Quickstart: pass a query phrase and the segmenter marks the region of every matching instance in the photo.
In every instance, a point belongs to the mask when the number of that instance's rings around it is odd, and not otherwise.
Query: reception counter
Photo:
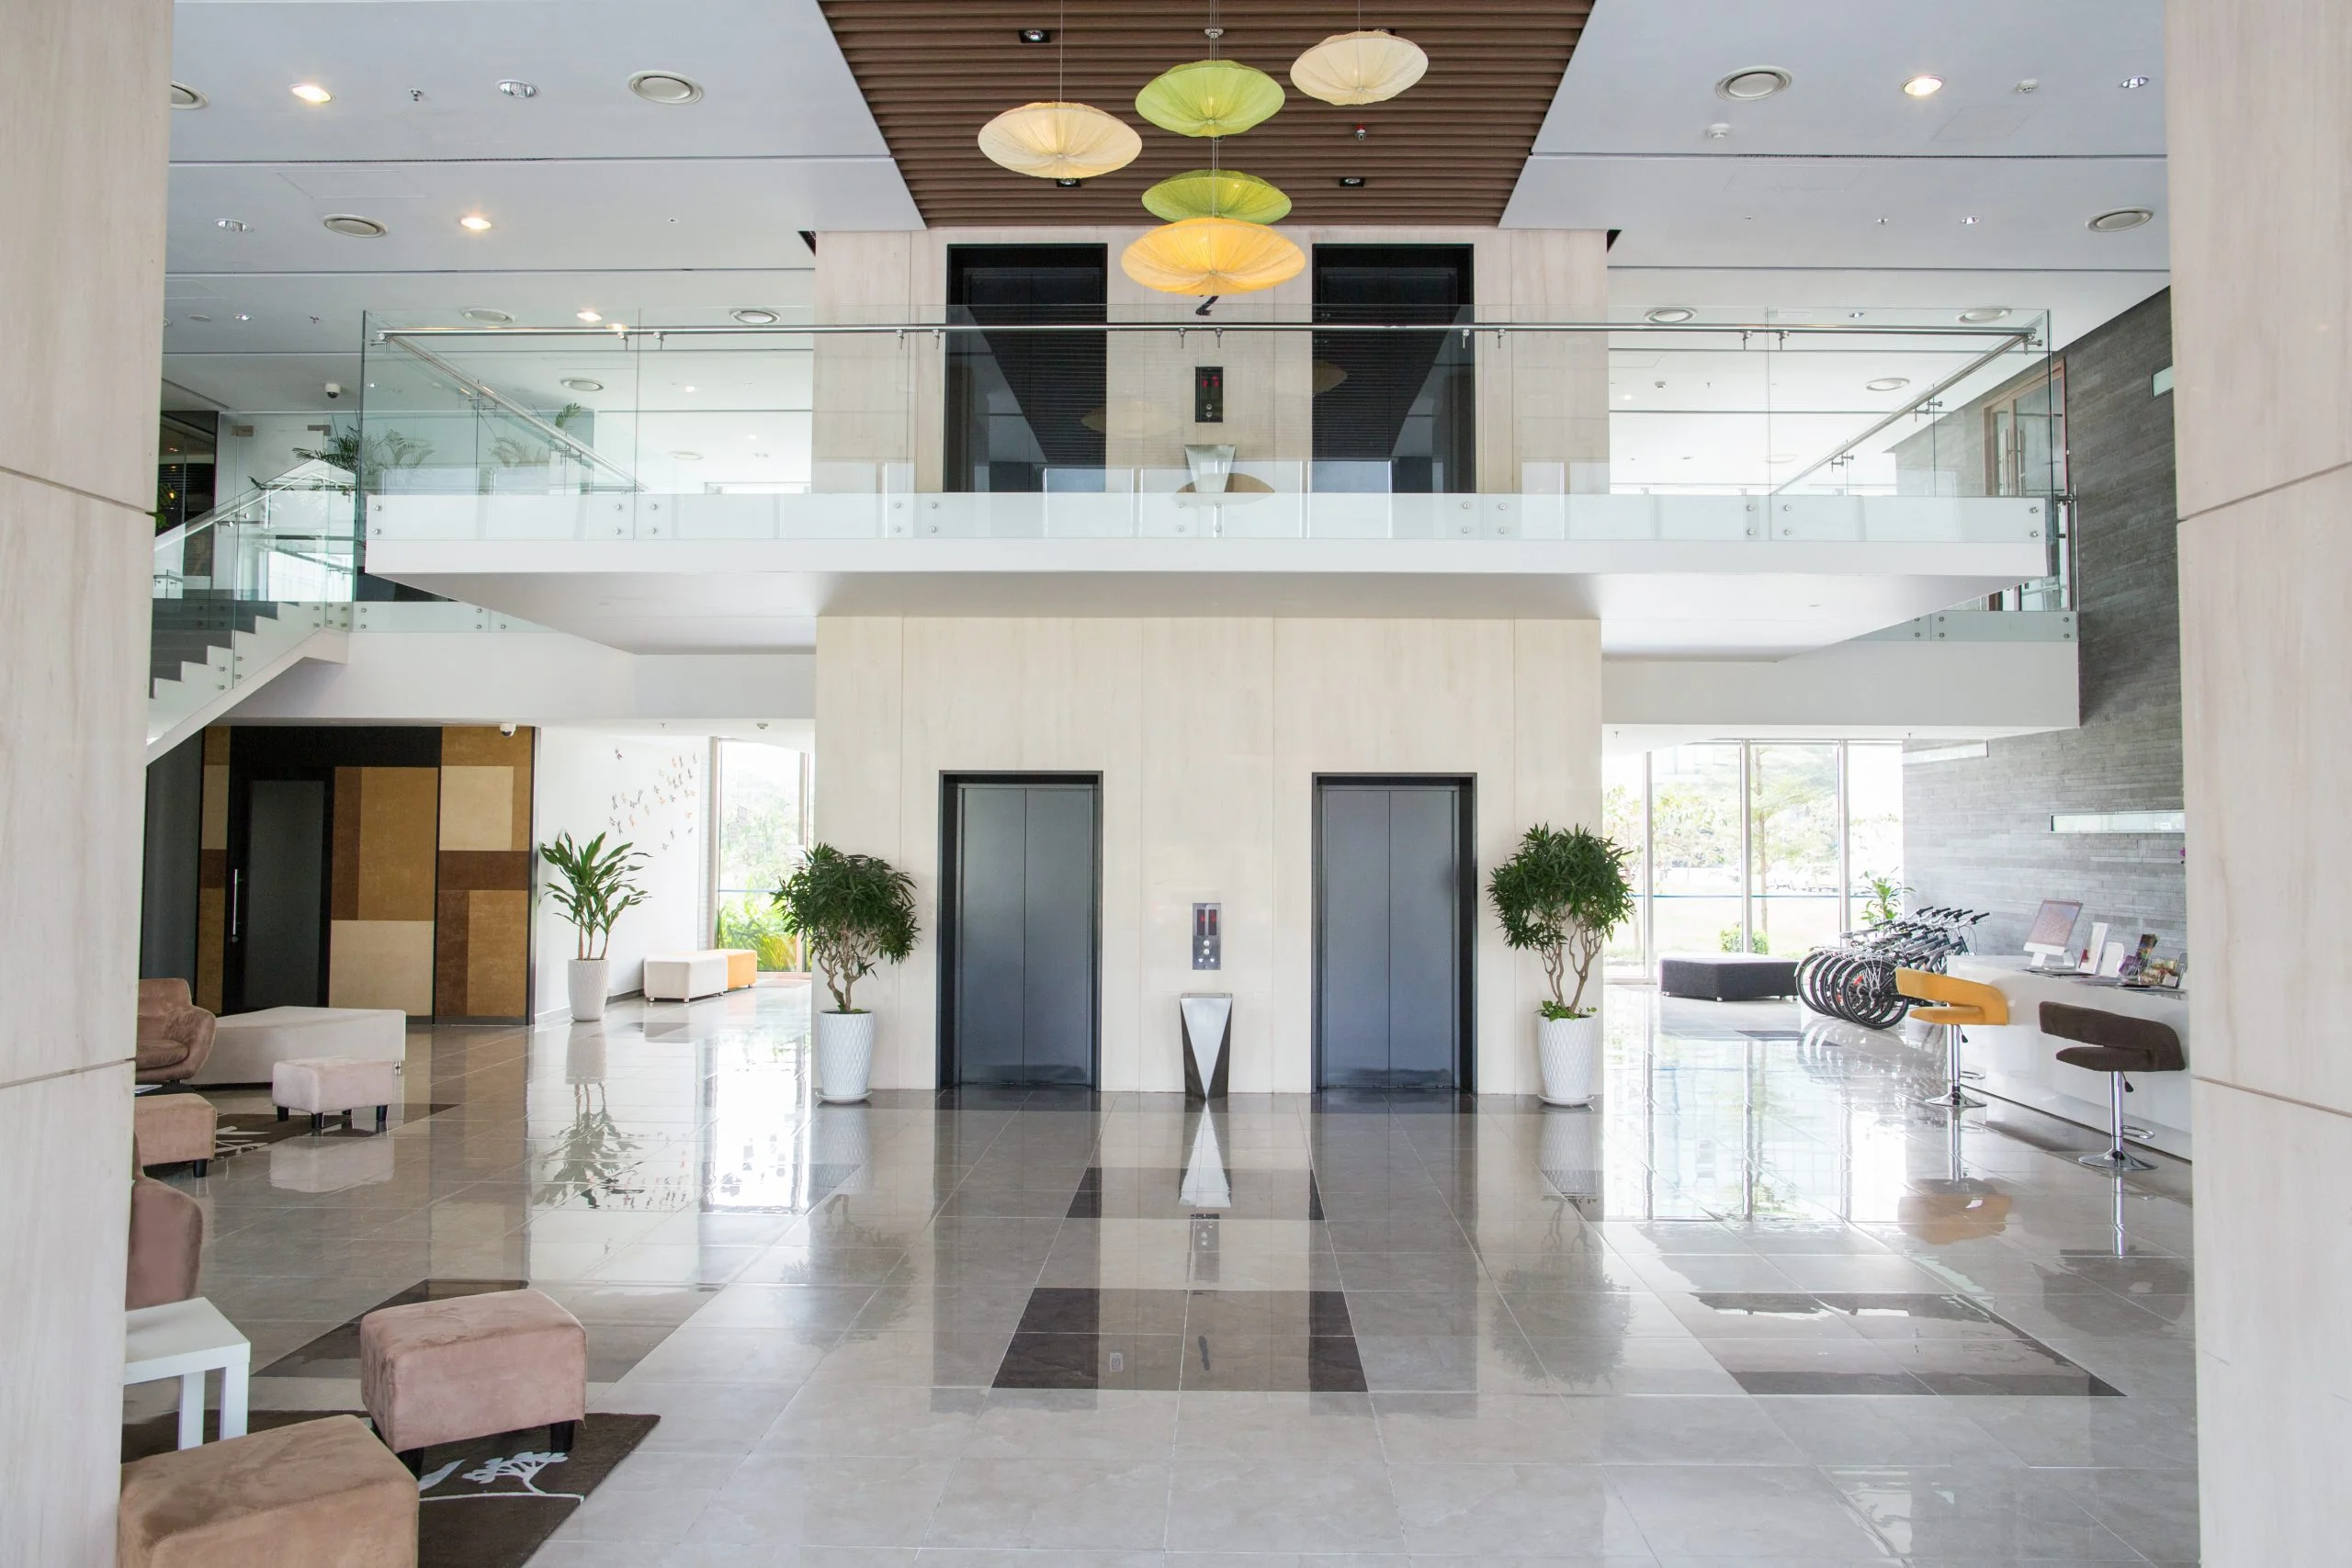
[[[1962,1066],[1984,1075],[1974,1088],[2105,1133],[2109,1120],[2109,1077],[2059,1062],[2054,1053],[2067,1043],[2044,1036],[2037,1026],[2041,1003],[2051,1000],[2164,1022],[2177,1033],[2192,1067],[2195,1060],[2185,991],[2132,989],[2082,976],[2031,971],[2024,957],[1957,956],[1948,963],[1948,974],[1994,987],[2007,998],[2012,1022],[2005,1027],[1970,1026]],[[2133,1092],[2126,1098],[2126,1121],[2151,1129],[2154,1135],[2143,1141],[2165,1153],[2192,1158],[2190,1072],[2133,1075]]]

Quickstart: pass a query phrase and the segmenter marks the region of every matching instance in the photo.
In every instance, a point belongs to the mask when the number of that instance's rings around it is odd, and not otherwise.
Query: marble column
[[[2203,1562],[2224,1565],[2343,1560],[2342,1477],[2352,1461],[2352,1368],[2342,1353],[2342,1319],[2352,1291],[2352,1212],[2340,1190],[2352,1163],[2352,1060],[2343,1012],[2352,964],[2344,909],[2352,887],[2352,818],[2343,807],[2343,780],[2352,765],[2352,218],[2341,162],[2352,130],[2352,9],[2339,0],[2170,0],[2166,69],[2178,485],[2196,1163],[2197,1319]]]
[[[155,472],[171,9],[168,0],[15,0],[0,29],[0,1188],[10,1204],[0,1251],[0,1300],[7,1303],[7,1350],[0,1363],[0,1562],[96,1568],[114,1562],[140,887],[145,671]]]

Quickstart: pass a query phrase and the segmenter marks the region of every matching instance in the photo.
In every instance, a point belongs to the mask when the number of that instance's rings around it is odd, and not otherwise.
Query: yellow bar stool
[[[1963,1025],[1999,1026],[2010,1021],[2006,997],[1991,986],[1929,971],[1898,967],[1895,972],[1896,987],[1903,996],[1934,1005],[1913,1008],[1911,1017],[1944,1028],[1949,1085],[1945,1094],[1923,1097],[1920,1104],[1952,1111],[1979,1108],[1985,1102],[1963,1093],[1961,1057]]]

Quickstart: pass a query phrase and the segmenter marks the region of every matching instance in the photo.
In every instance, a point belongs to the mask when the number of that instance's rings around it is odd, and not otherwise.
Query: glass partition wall
[[[1607,960],[1621,973],[1651,971],[1662,953],[1747,951],[1795,957],[1862,922],[1864,904],[1878,882],[1901,887],[1902,786],[1899,743],[1777,740],[1714,741],[1604,759],[1604,829],[1627,853],[1636,894],[1635,917],[1610,943]]]

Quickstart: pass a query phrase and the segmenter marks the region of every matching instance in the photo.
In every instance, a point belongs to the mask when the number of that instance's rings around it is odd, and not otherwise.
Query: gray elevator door
[[[254,781],[250,787],[245,884],[243,892],[243,1005],[248,1010],[280,1006],[318,1006],[325,999],[320,993],[326,840],[326,785],[321,781]]]
[[[1400,784],[1328,783],[1320,784],[1317,970],[1321,1087],[1439,1089],[1455,1087],[1461,1028],[1460,786],[1452,784]]]
[[[958,1082],[1091,1085],[1096,1008],[1096,784],[1090,783],[1053,784],[962,782],[955,785],[957,863],[955,908],[953,1041]]]

